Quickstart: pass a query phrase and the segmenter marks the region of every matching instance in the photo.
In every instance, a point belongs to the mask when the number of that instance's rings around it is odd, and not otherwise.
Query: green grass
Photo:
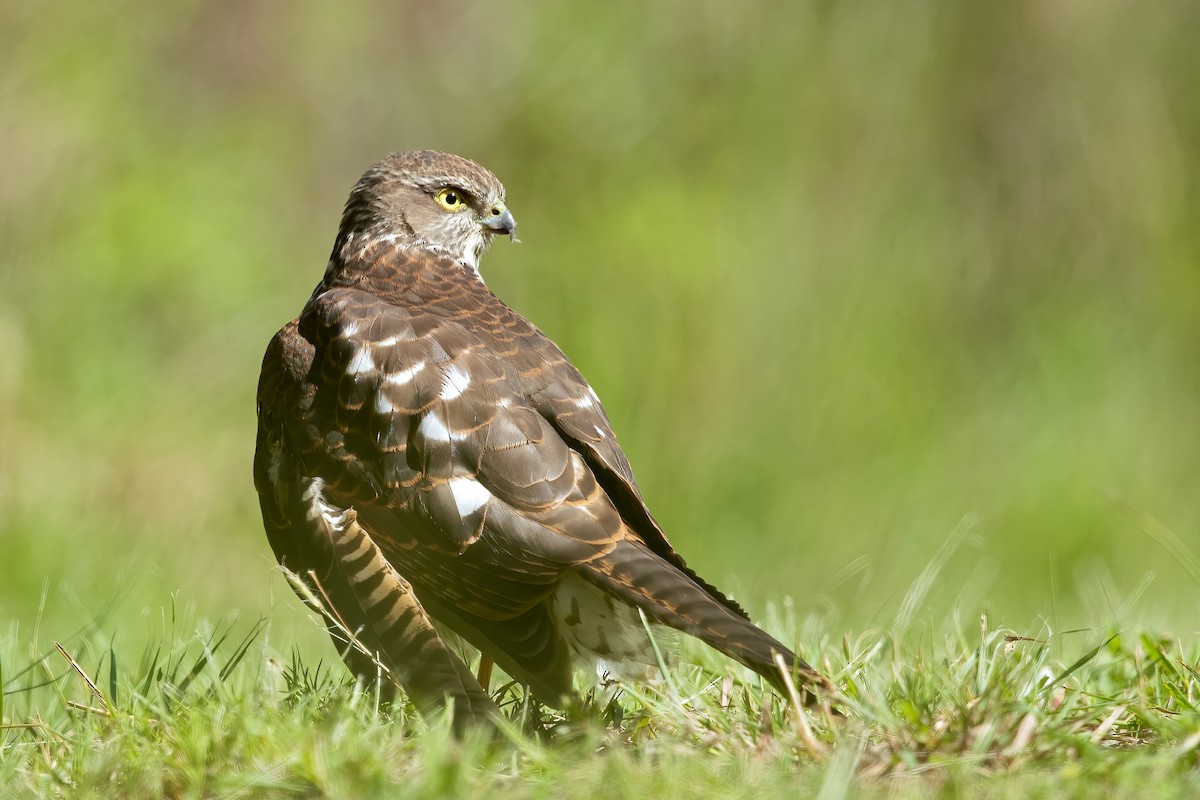
[[[503,715],[496,732],[476,730],[456,739],[444,717],[421,719],[403,697],[381,706],[377,690],[349,681],[341,664],[307,660],[295,649],[284,655],[271,646],[275,619],[191,623],[172,606],[161,610],[161,633],[137,653],[116,646],[107,608],[79,631],[39,653],[35,638],[1,641],[0,774],[9,796],[232,797],[681,797],[966,797],[1092,796],[1100,790],[1126,797],[1191,796],[1200,786],[1200,646],[1115,620],[1093,628],[1057,632],[1044,622],[1019,631],[995,624],[986,614],[930,625],[924,603],[968,529],[964,525],[913,582],[888,626],[859,632],[831,630],[820,621],[770,612],[767,623],[833,680],[838,692],[813,709],[774,694],[755,676],[688,638],[669,637],[661,649],[670,665],[646,681],[607,681],[600,687],[582,675],[580,698],[565,710],[546,709],[501,676],[492,688]]]
[[[1091,796],[1101,790],[1125,797],[1192,796],[1200,787],[1200,649],[1143,629],[1115,627],[1056,633],[1043,624],[1018,632],[996,626],[985,616],[944,632],[917,629],[898,619],[888,629],[859,632],[806,631],[813,655],[840,688],[840,717],[825,709],[801,710],[690,640],[682,646],[669,680],[625,684],[590,693],[564,715],[538,706],[511,684],[492,688],[505,717],[494,739],[479,731],[456,741],[444,719],[422,720],[401,700],[381,709],[375,693],[347,682],[343,668],[274,651],[267,643],[271,621],[190,625],[169,615],[165,635],[138,654],[114,647],[103,622],[14,664],[33,643],[5,640],[3,729],[0,733],[0,779],[8,797],[647,797],[968,797]]]

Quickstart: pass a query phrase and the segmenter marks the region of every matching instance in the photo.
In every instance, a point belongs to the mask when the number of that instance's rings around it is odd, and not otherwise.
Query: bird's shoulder
[[[339,412],[345,425],[349,415],[372,407],[415,416],[423,414],[461,383],[474,420],[492,420],[497,406],[514,409],[505,416],[526,408],[536,411],[572,449],[580,450],[595,467],[623,485],[621,492],[640,504],[641,500],[631,468],[598,395],[562,350],[543,332],[503,302],[481,282],[441,261],[427,264],[421,279],[404,283],[402,287],[337,286],[316,295],[299,318],[297,330],[303,340],[296,348],[315,351],[314,382],[341,384]]]

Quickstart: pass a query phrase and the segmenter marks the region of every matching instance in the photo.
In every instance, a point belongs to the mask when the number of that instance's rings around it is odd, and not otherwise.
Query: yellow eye
[[[438,203],[445,209],[449,211],[460,211],[467,208],[466,198],[463,191],[449,187],[443,187],[436,192],[435,198]]]

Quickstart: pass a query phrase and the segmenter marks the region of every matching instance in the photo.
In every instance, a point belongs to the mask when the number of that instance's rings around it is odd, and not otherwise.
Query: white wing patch
[[[451,434],[449,430],[437,414],[431,412],[425,415],[421,421],[418,428],[418,433],[425,438],[432,441],[438,441],[449,442],[451,439]]]
[[[437,414],[431,411],[422,418],[417,430],[419,435],[430,441],[448,442],[455,441],[463,441],[470,433],[451,431]]]
[[[422,361],[415,364],[398,372],[386,374],[385,379],[386,382],[396,386],[400,386],[405,385],[410,382],[417,373],[425,367],[426,362]]]
[[[491,494],[481,483],[471,478],[456,478],[449,481],[448,485],[454,498],[456,506],[460,515],[465,516],[469,515],[484,505],[491,498]]]
[[[451,364],[445,373],[443,388],[441,392],[441,398],[444,400],[450,400],[456,398],[462,394],[470,383],[470,379],[468,375],[456,365]]]
[[[376,368],[369,349],[365,347],[358,350],[353,358],[347,367],[347,374],[356,375],[372,371]]]

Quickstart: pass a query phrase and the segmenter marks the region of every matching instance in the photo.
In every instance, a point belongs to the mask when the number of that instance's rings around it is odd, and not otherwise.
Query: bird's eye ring
[[[465,194],[460,190],[450,187],[443,187],[436,192],[435,199],[441,207],[449,211],[459,211],[464,210],[467,206]]]

